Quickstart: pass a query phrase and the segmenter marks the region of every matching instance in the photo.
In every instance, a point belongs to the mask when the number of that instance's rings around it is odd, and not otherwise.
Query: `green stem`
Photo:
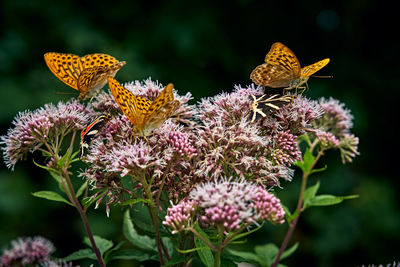
[[[151,220],[155,230],[157,248],[160,260],[160,264],[163,265],[165,264],[163,254],[163,246],[158,225],[158,217],[156,207],[157,209],[156,205],[152,204],[153,205],[147,205],[147,206]],[[152,196],[150,188],[145,178],[143,177],[144,178],[139,180],[142,184],[147,198],[152,201]],[[164,252],[167,259],[168,260],[170,259],[168,254],[166,250],[164,248]]]
[[[97,247],[93,237],[87,217],[85,211],[80,204],[79,200],[77,199],[76,194],[71,181],[68,170],[68,164],[65,164],[61,170],[61,173],[64,179],[62,179],[62,184],[65,190],[68,197],[72,203],[78,211],[80,215],[92,246],[94,252],[99,263],[99,267],[105,267],[101,254]],[[59,159],[59,155],[55,154],[53,150],[46,141],[45,144],[49,152],[54,158]],[[72,140],[70,141],[74,143],[75,131]],[[67,183],[67,186],[65,185],[64,178]],[[68,163],[68,161],[65,162]]]
[[[224,230],[222,226],[218,226],[218,244],[217,249],[215,255],[214,263],[214,267],[219,267],[220,265],[220,259],[223,247],[223,244]]]
[[[288,231],[281,246],[278,254],[272,266],[272,267],[276,267],[278,264],[283,252],[284,252],[291,238],[298,221],[301,213],[302,211],[304,193],[306,188],[308,178],[320,157],[323,155],[323,151],[319,151],[312,164],[309,170],[303,173],[301,186],[297,205],[296,209],[297,215],[294,220],[290,223]],[[311,147],[314,148],[314,146]]]
[[[192,227],[189,227],[185,229],[190,231],[197,237],[205,244],[212,249],[212,250],[217,251],[217,247],[216,247],[200,234]]]

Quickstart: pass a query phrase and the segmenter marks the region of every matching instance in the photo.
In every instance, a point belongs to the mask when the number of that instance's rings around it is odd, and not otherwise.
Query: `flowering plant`
[[[297,246],[286,248],[302,212],[309,207],[332,205],[356,196],[317,195],[319,184],[307,187],[309,175],[326,170],[315,166],[327,150],[335,149],[339,150],[343,163],[350,162],[357,154],[358,139],[350,131],[353,125],[351,113],[338,100],[323,98],[317,101],[298,95],[280,107],[266,111],[267,115],[253,122],[251,114],[254,99],[264,94],[263,88],[252,85],[246,87],[236,86],[232,93],[221,93],[216,96],[202,99],[197,105],[188,104],[192,98],[190,92],[183,96],[173,93],[180,105],[168,119],[147,138],[135,135],[132,124],[120,109],[110,93],[101,93],[85,104],[74,100],[47,105],[34,111],[26,111],[17,115],[7,134],[1,137],[4,161],[11,170],[18,161],[26,159],[29,153],[41,152],[42,156],[34,154],[35,165],[48,171],[59,185],[60,192],[46,191],[34,192],[34,196],[69,204],[78,210],[88,237],[86,243],[92,248],[80,250],[65,257],[63,261],[73,261],[86,258],[96,259],[101,267],[116,259],[145,261],[151,260],[165,266],[189,266],[198,260],[207,266],[231,265],[240,262],[247,262],[263,266],[276,266],[280,260],[294,252]],[[123,232],[126,238],[133,246],[128,249],[122,248],[123,243],[116,244],[92,234],[86,213],[94,203],[96,209],[101,203],[105,204],[106,217],[112,212],[112,206],[121,206],[126,209],[123,221]],[[280,247],[270,244],[256,248],[254,253],[236,251],[229,246],[261,228],[264,223],[281,224],[287,222],[289,227]],[[296,166],[302,173],[302,182],[296,209],[292,211],[275,195],[275,191],[284,190],[283,181],[291,182]],[[154,100],[163,88],[160,84],[149,79],[143,82],[136,81],[124,85],[131,93]],[[104,113],[110,114],[108,119],[100,121],[80,159],[76,136],[92,120]],[[8,257],[9,252],[5,251],[0,266],[10,266],[12,261],[22,261],[23,257]],[[140,206],[148,210],[148,217],[142,222],[132,215]],[[71,166],[78,161],[84,162],[87,167],[79,173],[72,173]],[[83,179],[82,185],[75,189],[71,179]],[[49,246],[49,251],[44,257],[47,262],[53,247]]]

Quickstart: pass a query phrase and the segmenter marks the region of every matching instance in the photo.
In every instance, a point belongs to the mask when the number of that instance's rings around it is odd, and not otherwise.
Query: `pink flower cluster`
[[[16,117],[13,122],[14,127],[9,129],[7,135],[1,137],[0,144],[4,144],[3,151],[4,160],[7,166],[12,169],[19,160],[26,158],[28,152],[34,152],[45,143],[54,143],[60,138],[75,130],[80,130],[85,127],[89,117],[94,111],[87,108],[81,104],[76,100],[72,100],[65,103],[59,102],[56,107],[52,104],[46,104],[45,106],[34,111],[27,111],[19,113]]]
[[[17,266],[31,264],[39,264],[49,260],[51,255],[55,249],[52,243],[48,240],[40,236],[32,237],[19,238],[11,242],[11,248],[4,251],[0,261],[0,266]]]
[[[297,136],[296,136],[292,134],[288,132],[290,131],[287,131],[283,132],[279,132],[275,140],[275,148],[272,149],[272,156],[274,160],[283,165],[286,164],[286,165],[290,165],[297,160],[299,160],[301,156],[301,152],[298,147],[297,140]]]
[[[172,230],[172,234],[176,234],[180,231],[186,230],[191,224],[193,216],[195,213],[195,207],[197,206],[195,201],[185,199],[176,205],[172,205],[172,207],[168,208],[167,213],[163,222],[163,224],[171,228]]]
[[[341,151],[342,163],[351,162],[354,157],[359,154],[357,150],[358,148],[359,139],[349,132],[353,126],[353,117],[350,111],[345,108],[344,104],[335,99],[331,98],[327,99],[321,98],[319,102],[324,113],[322,117],[314,121],[313,126],[316,132],[316,138],[318,138],[322,147],[325,148],[337,148]]]
[[[196,153],[196,149],[192,146],[191,142],[190,142],[188,134],[182,132],[176,131],[171,131],[168,135],[168,139],[171,144],[172,144],[174,151],[181,155],[183,158],[183,156],[187,156],[189,157],[195,154]]]
[[[223,227],[225,233],[238,229],[243,225],[248,225],[263,220],[268,220],[274,223],[280,224],[284,222],[284,211],[279,200],[272,194],[267,192],[263,187],[252,184],[243,180],[237,181],[226,180],[222,181],[207,182],[200,185],[196,186],[189,196],[189,200],[183,200],[178,204],[169,209],[163,224],[172,228],[174,233],[185,230],[192,222],[195,215],[204,227]]]

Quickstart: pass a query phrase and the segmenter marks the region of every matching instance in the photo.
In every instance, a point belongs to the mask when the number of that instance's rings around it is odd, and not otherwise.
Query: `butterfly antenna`
[[[54,93],[58,94],[69,95],[74,94],[74,95],[77,93],[71,92],[59,92],[57,91]]]
[[[321,75],[313,75],[310,77],[323,78],[333,78],[333,76],[331,75],[319,76]]]

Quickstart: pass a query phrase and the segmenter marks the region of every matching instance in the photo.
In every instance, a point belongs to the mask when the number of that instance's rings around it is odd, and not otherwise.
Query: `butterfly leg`
[[[296,87],[296,90],[295,95],[302,95],[308,88],[308,86],[304,87],[306,86],[301,86],[303,87]]]

